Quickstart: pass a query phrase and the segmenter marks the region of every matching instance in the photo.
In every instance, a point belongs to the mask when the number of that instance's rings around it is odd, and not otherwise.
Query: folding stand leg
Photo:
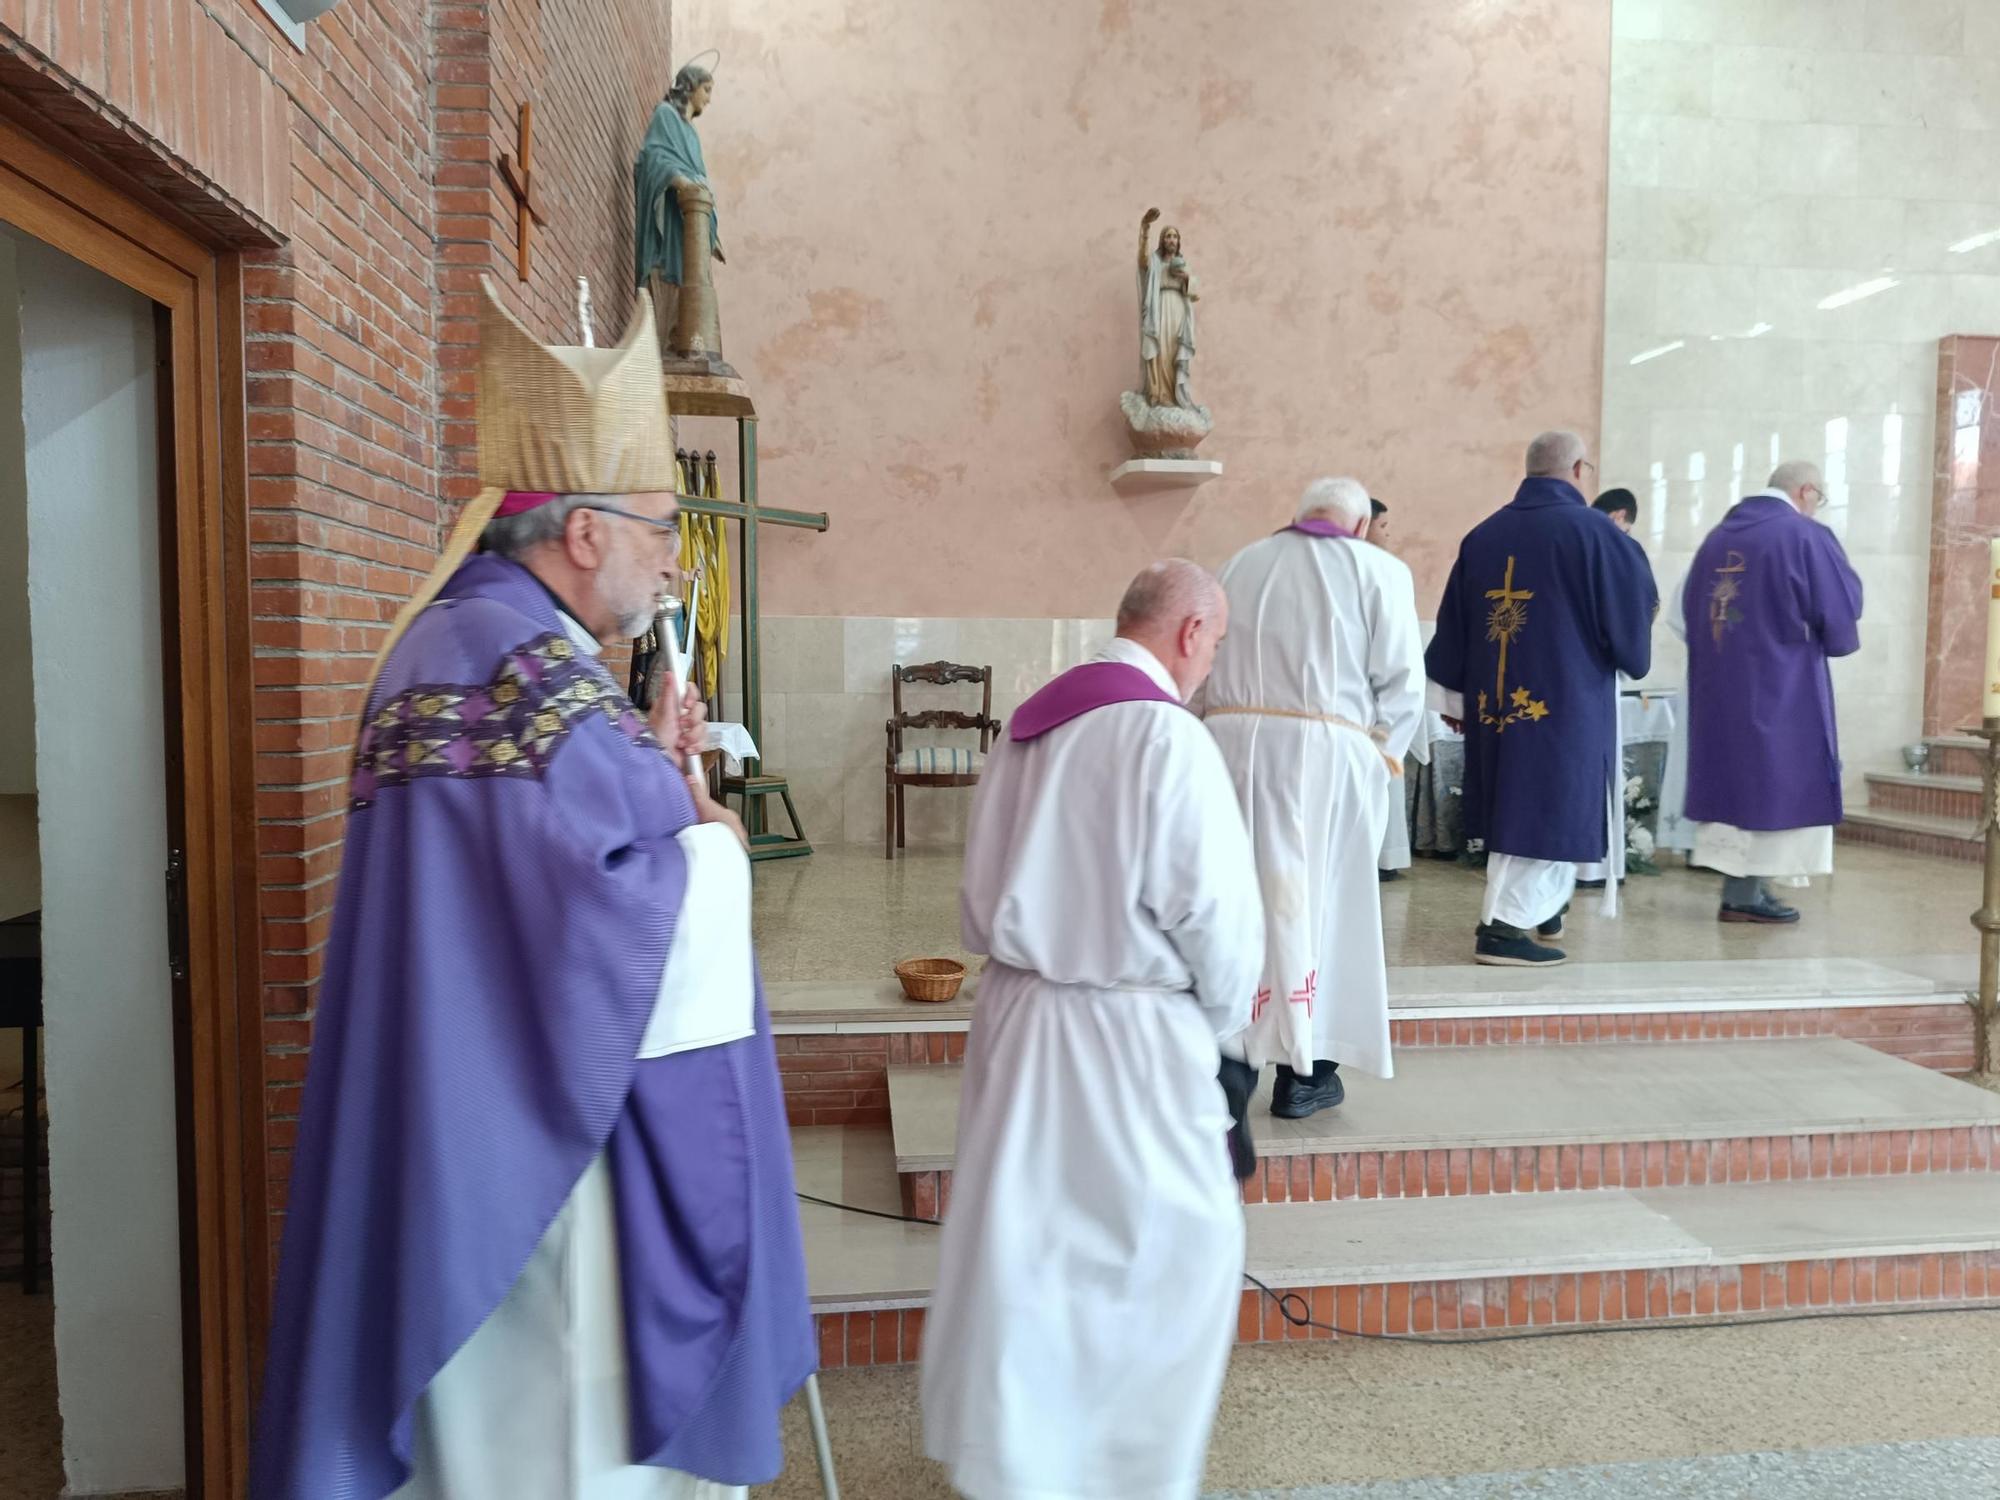
[[[840,1493],[835,1471],[829,1435],[816,1374],[807,1377],[804,1388],[824,1500],[840,1500]]]

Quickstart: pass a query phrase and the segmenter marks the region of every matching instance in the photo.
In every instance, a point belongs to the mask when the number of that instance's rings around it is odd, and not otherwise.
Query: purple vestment
[[[1474,528],[1464,539],[1436,615],[1436,630],[1425,656],[1429,679],[1464,696],[1463,824],[1467,836],[1483,839],[1489,852],[1555,862],[1594,862],[1607,857],[1607,789],[1624,781],[1618,763],[1617,674],[1640,678],[1650,669],[1650,628],[1658,600],[1651,569],[1639,544],[1605,521],[1566,480],[1533,476],[1522,482],[1513,501]]]
[[[1766,832],[1837,824],[1842,817],[1841,770],[1828,659],[1857,651],[1863,588],[1835,535],[1778,496],[1759,494],[1735,505],[1702,543],[1682,591],[1687,633],[1688,713],[1687,818]]]
[[[1016,742],[1034,739],[1094,709],[1130,701],[1151,701],[1183,706],[1180,701],[1160,688],[1144,670],[1124,662],[1102,661],[1082,664],[1057,676],[1026,700],[1012,718],[1009,737]]]
[[[516,563],[474,556],[395,648],[371,697],[355,765],[341,877],[315,1025],[253,1461],[252,1500],[380,1500],[409,1478],[414,1404],[432,1379],[505,1297],[590,1162],[607,1151],[616,1202],[634,1459],[735,1485],[770,1481],[782,1466],[778,1411],[816,1363],[784,1108],[761,992],[755,1036],[721,1046],[636,1062],[680,909],[686,869],[675,835],[695,820],[687,787],[599,662],[573,647],[548,593]]]

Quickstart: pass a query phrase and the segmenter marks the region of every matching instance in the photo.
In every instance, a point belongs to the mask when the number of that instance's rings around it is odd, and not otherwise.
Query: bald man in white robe
[[[952,1206],[943,1227],[941,1272],[926,1331],[922,1381],[925,1445],[969,1500],[1159,1500],[1196,1495],[1243,1290],[1244,1220],[1225,1142],[1231,1117],[1218,1081],[1219,1043],[1247,1025],[1262,954],[1263,918],[1250,848],[1227,772],[1211,737],[1183,702],[1206,675],[1226,623],[1226,602],[1212,577],[1177,560],[1143,572],[1120,607],[1118,637],[1095,660],[1057,678],[1023,706],[986,766],[971,815],[961,905],[964,946],[987,955],[964,1072]]]

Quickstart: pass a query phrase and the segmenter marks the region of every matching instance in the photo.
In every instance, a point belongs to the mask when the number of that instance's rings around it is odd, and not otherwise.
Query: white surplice
[[[1409,868],[1412,862],[1410,835],[1410,809],[1405,787],[1397,786],[1391,789],[1390,808],[1378,860],[1378,870],[1397,871]],[[1430,759],[1429,712],[1420,712],[1407,756],[1421,765],[1428,765]]]
[[[1727,823],[1687,823],[1691,832],[1690,865],[1737,877],[1768,877],[1779,884],[1795,888],[1809,886],[1809,876],[1831,874],[1833,867],[1833,829],[1831,824],[1780,830],[1745,830]],[[1683,643],[1687,636],[1684,601],[1685,577],[1665,605],[1667,625]],[[1759,495],[1793,501],[1781,490],[1764,490]]]
[[[1331,1060],[1385,1078],[1392,1075],[1386,967],[1377,866],[1387,820],[1402,811],[1402,782],[1388,767],[1401,765],[1425,712],[1422,650],[1410,568],[1390,553],[1371,545],[1286,531],[1252,544],[1229,562],[1219,575],[1230,599],[1230,625],[1205,691],[1205,719],[1223,753],[1248,823],[1266,912],[1265,964],[1243,1052],[1253,1066],[1274,1060],[1309,1073],[1317,1060]]]
[[[412,1476],[389,1500],[745,1500],[748,1490],[636,1462],[630,1448],[628,1385],[613,1181],[602,1153],[588,1167],[505,1299],[435,1377],[417,1402]],[[685,894],[654,1008],[636,1056],[649,1059],[739,1039],[755,1032],[747,855],[728,828],[710,823],[686,829],[678,838],[687,862]],[[600,646],[583,627],[565,614],[565,629],[578,648],[595,655]]]
[[[969,1500],[1191,1500],[1196,1493],[1243,1291],[1244,1220],[1225,1145],[1230,1120],[1217,1079],[1219,1041],[1245,1024],[1258,971],[1264,927],[1248,843],[1220,754],[1197,718],[1176,704],[1133,702],[1098,707],[1027,742],[1002,741],[987,763],[971,812],[961,902],[963,944],[991,957],[980,986],[963,1079],[952,1202],[943,1228],[939,1279],[926,1326],[921,1380],[925,1447]],[[1145,649],[1121,638],[1098,657],[1137,666],[1170,693],[1173,680]]]

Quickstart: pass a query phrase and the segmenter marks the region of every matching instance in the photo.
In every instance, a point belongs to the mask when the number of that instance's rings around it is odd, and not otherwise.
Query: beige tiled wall
[[[1047,678],[1086,659],[1112,636],[1112,624],[1105,620],[917,619],[883,617],[765,616],[762,623],[763,749],[767,767],[787,776],[809,836],[817,842],[880,844],[884,837],[886,724],[890,713],[890,666],[939,660],[995,667],[994,710],[1003,721]],[[906,835],[910,845],[947,845],[962,842],[970,790],[917,788],[906,790]],[[906,690],[906,706],[977,708],[977,687],[919,688]],[[969,737],[916,734],[905,743],[977,743]],[[725,697],[725,713],[740,718],[740,702],[733,692]]]
[[[1840,534],[1868,589],[1862,651],[1834,668],[1849,785],[1867,769],[1888,767],[1921,724],[1937,340],[1948,334],[2000,331],[2000,0],[1614,0],[1602,483],[1633,488],[1643,505],[1640,532],[1664,590],[1679,586],[1697,542],[1737,498],[1761,487],[1777,455],[1823,460],[1832,498],[1825,519]],[[1663,628],[1656,643],[1655,683],[1680,681],[1683,654]],[[1844,304],[1822,304],[1876,281],[1894,283]]]

